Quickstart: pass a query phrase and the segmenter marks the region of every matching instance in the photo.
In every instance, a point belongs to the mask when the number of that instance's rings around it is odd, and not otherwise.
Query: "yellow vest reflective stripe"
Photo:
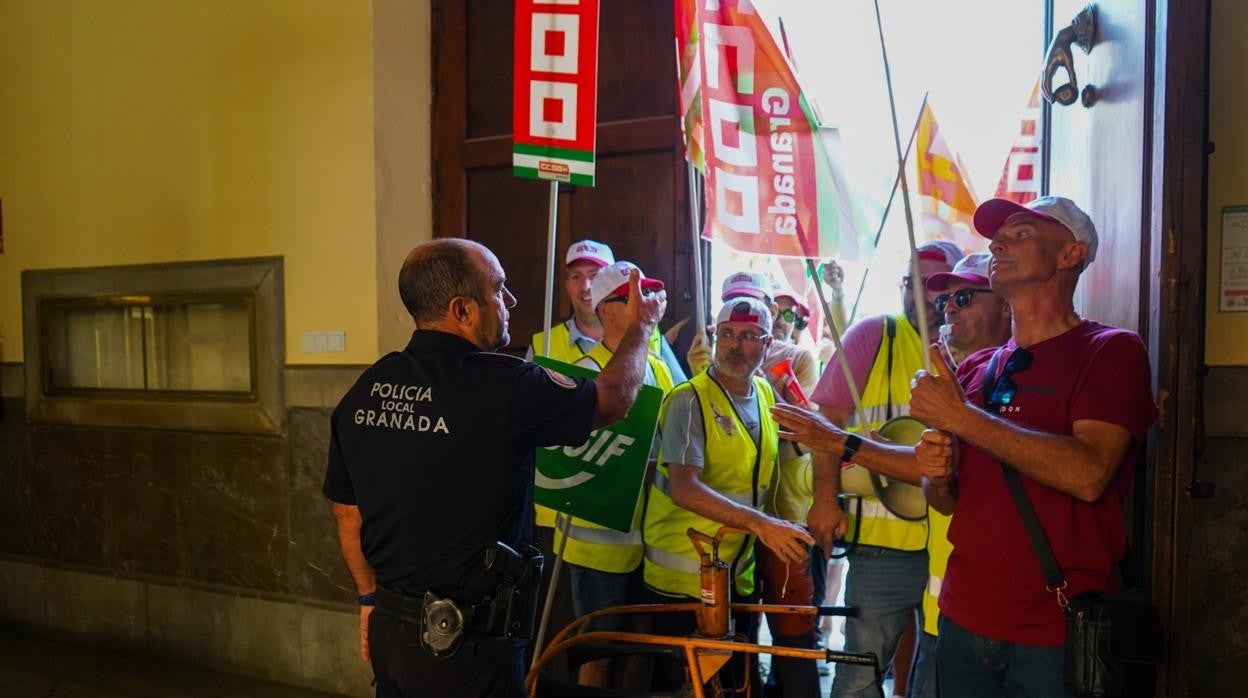
[[[929,580],[923,597],[924,631],[931,635],[937,635],[939,613],[938,600],[943,579],[953,547],[948,538],[948,534],[951,518],[929,507],[928,515],[929,535],[928,549],[929,561]]]
[[[892,317],[895,335],[891,342],[892,359],[890,376],[889,357],[888,317],[883,324],[880,346],[866,384],[861,394],[863,407],[869,421],[867,430],[856,424],[851,426],[852,431],[867,432],[880,426],[886,419],[890,410],[893,417],[907,414],[910,395],[910,383],[916,371],[923,368],[923,357],[926,351],[918,334],[903,313]],[[910,551],[923,550],[927,544],[927,521],[912,522],[898,518],[884,508],[875,497],[863,497],[862,502],[862,522],[857,541],[861,544]],[[851,536],[856,527],[855,515],[858,505],[850,501],[848,528]]]
[[[550,340],[550,357],[563,362],[573,364],[580,359],[583,355],[578,346],[572,342],[566,321],[552,326]],[[555,510],[535,503],[535,522],[536,526],[553,527],[555,523]],[[543,354],[545,332],[537,332],[532,337],[531,346],[535,356]]]
[[[633,571],[641,564],[643,551],[640,524],[641,502],[635,511],[630,532],[621,532],[575,517],[565,526],[556,528],[554,550],[559,551],[566,531],[568,539],[562,556],[566,562],[604,572],[625,573]],[[658,386],[665,396],[673,387],[669,370],[663,362],[647,353],[647,360]],[[601,370],[611,358],[612,352],[600,342],[584,355],[591,359]]]
[[[584,354],[572,340],[566,321],[552,326],[550,340],[550,358],[567,363],[576,363]],[[533,334],[531,346],[535,355],[543,355],[544,339],[544,331]]]
[[[775,469],[779,430],[770,413],[775,397],[764,379],[756,377],[752,380],[759,401],[760,444],[756,446],[724,389],[708,373],[704,372],[675,388],[674,392],[694,390],[700,410],[705,438],[704,450],[705,464],[700,480],[708,487],[745,505],[761,508]],[[661,455],[654,482],[650,487],[643,528],[645,543],[644,581],[657,591],[694,598],[700,597],[700,560],[686,532],[691,527],[713,537],[722,524],[675,505],[670,494],[668,468]],[[721,542],[720,557],[733,565],[737,594],[744,596],[754,591],[753,537],[730,535]],[[670,398],[660,413],[660,430],[665,422]]]

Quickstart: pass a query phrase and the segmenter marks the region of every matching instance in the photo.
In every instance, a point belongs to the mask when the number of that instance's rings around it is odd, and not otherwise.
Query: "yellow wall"
[[[284,256],[288,362],[295,363],[368,363],[378,356],[377,281],[374,180],[372,5],[360,0],[151,0],[14,0],[0,3],[0,199],[3,203],[4,254],[0,255],[0,361],[21,361],[20,272],[25,269],[145,263],[275,255]],[[346,353],[303,354],[300,347],[303,331],[345,330]]]
[[[1244,117],[1248,110],[1248,73],[1244,69],[1248,56],[1248,48],[1242,40],[1243,29],[1248,28],[1248,4],[1238,0],[1213,0],[1211,55],[1210,137],[1217,147],[1209,161],[1208,224],[1208,246],[1206,362],[1211,365],[1248,365],[1248,313],[1227,313],[1218,311],[1221,274],[1221,211],[1223,206],[1248,205],[1248,132]]]

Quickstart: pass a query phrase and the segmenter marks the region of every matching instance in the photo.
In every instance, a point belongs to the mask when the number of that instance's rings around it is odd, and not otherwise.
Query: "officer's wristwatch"
[[[371,594],[364,594],[357,597],[358,602],[360,606],[375,606],[375,598],[374,594],[370,593]]]

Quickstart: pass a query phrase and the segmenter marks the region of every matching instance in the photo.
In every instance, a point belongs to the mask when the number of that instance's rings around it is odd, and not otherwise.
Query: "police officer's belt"
[[[420,625],[426,601],[425,594],[409,595],[390,590],[378,584],[375,592],[376,606],[384,611],[399,618],[405,622]],[[501,635],[501,628],[490,628],[493,606],[491,600],[487,598],[476,603],[454,602],[462,612],[467,631],[485,635]]]

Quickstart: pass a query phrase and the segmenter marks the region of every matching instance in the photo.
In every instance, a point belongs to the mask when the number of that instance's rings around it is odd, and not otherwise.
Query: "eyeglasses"
[[[732,343],[738,340],[744,344],[752,345],[760,342],[771,335],[766,334],[746,332],[738,334],[727,328],[722,328],[716,331],[716,337],[722,342],[728,344]]]
[[[1012,376],[1025,370],[1032,364],[1033,356],[1028,351],[1020,347],[1015,350],[1007,361],[1001,374],[997,379],[988,401],[988,408],[996,408],[1010,404],[1017,391],[1017,386]]]
[[[992,289],[974,288],[963,288],[951,294],[940,294],[933,300],[937,313],[944,313],[950,299],[952,299],[958,308],[966,308],[972,303],[975,293],[990,293]]]

